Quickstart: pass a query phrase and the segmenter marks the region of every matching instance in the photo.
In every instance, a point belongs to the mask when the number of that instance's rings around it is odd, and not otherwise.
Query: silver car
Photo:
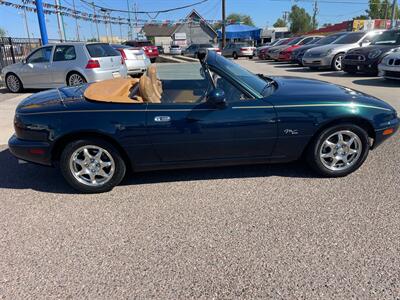
[[[243,43],[228,43],[222,50],[222,55],[226,57],[234,57],[232,58],[237,59],[240,57],[247,57],[250,59],[254,58],[256,48],[248,45],[249,44]]]
[[[351,49],[357,47],[361,47],[366,46],[370,44],[374,36],[383,32],[384,31],[372,31],[368,32],[351,32],[341,37],[331,44],[326,45],[317,47],[311,49],[306,51],[304,55],[302,60],[303,66],[308,67],[312,69],[325,68],[330,68],[335,71],[339,71],[342,70],[342,60],[346,52]]]
[[[124,45],[112,44],[111,46],[115,49],[120,52],[121,55],[125,62],[127,69],[127,73],[130,75],[138,75],[142,74],[147,71],[148,67],[151,65],[151,61],[146,55],[142,48],[137,47],[133,47]]]
[[[71,86],[78,85],[88,82],[94,82],[109,79],[127,76],[127,69],[123,59],[119,52],[115,50],[107,43],[82,43],[70,43],[50,44],[39,48],[30,53],[23,61],[6,67],[2,69],[2,78],[4,78],[7,87],[10,91],[15,93],[19,92],[24,88],[38,89],[60,87],[66,85]]]

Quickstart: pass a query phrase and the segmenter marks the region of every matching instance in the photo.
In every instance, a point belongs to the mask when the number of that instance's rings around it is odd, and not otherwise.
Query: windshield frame
[[[360,41],[365,36],[365,32],[354,32],[347,34],[339,38],[332,43],[333,44],[339,45],[354,44]],[[346,38],[348,38],[352,36],[359,36],[359,38],[355,41],[342,43],[340,42]]]
[[[256,99],[264,98],[268,90],[266,87],[270,86],[272,88],[268,82],[262,79],[257,75],[253,73],[239,65],[213,52],[208,51],[206,61],[206,65],[211,69],[215,69],[217,72],[222,74],[227,77],[233,82],[237,84],[248,93]],[[241,69],[247,76],[240,76],[233,74],[230,70],[226,68],[226,64],[230,64],[237,68]],[[250,77],[250,80],[247,80],[243,77]],[[253,83],[258,82],[257,86]]]

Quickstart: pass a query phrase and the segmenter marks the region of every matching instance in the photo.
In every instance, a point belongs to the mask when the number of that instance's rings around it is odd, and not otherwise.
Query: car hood
[[[364,105],[385,108],[383,109],[395,110],[390,105],[383,101],[370,95],[345,87],[322,81],[295,77],[273,77],[272,79],[276,81],[278,86],[277,90],[267,99],[275,105],[289,104],[293,105],[330,103],[358,103]]]
[[[332,50],[333,53],[336,53],[349,50],[350,49],[357,47],[359,45],[356,43],[354,44],[332,44],[316,47],[309,50],[307,50],[311,53],[324,53],[330,50]]]
[[[349,50],[348,53],[354,53],[367,55],[369,53],[374,50],[378,50],[382,51],[382,54],[385,53],[389,52],[391,50],[399,47],[399,45],[371,45],[364,47],[360,47],[354,48]]]

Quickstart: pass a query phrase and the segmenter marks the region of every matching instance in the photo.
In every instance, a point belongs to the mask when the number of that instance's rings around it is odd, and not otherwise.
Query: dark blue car
[[[279,77],[273,78],[254,74],[211,51],[201,55],[199,63],[159,65],[158,78],[154,66],[140,80],[130,79],[119,79],[77,87],[56,89],[42,92],[25,99],[17,108],[15,118],[15,134],[9,141],[10,151],[20,159],[48,166],[59,166],[67,182],[81,192],[102,192],[110,190],[121,182],[128,168],[136,172],[148,170],[190,167],[208,167],[243,164],[285,162],[301,159],[307,160],[312,168],[322,175],[333,177],[345,176],[360,167],[367,157],[369,151],[394,134],[400,124],[395,110],[388,104],[376,98],[341,86],[308,79]]]

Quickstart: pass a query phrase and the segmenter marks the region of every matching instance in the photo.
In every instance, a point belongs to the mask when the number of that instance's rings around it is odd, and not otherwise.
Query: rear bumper
[[[48,166],[52,165],[51,153],[51,149],[50,144],[46,142],[32,141],[25,140],[19,139],[14,135],[8,140],[8,146],[11,153],[17,158],[26,161]]]
[[[127,69],[126,65],[122,65],[118,68],[106,70],[101,69],[89,69],[85,70],[84,75],[88,83],[96,82],[104,80],[111,79],[115,78],[113,74],[119,73],[120,76],[124,78],[127,76]]]
[[[153,58],[157,58],[159,56],[158,52],[153,51],[155,52],[144,51],[146,52],[144,53],[148,56],[146,57]]]
[[[147,69],[148,65],[146,64],[146,60],[125,60],[125,63],[128,71],[126,72],[129,74],[135,74],[144,73]],[[150,61],[149,62],[150,64]]]

